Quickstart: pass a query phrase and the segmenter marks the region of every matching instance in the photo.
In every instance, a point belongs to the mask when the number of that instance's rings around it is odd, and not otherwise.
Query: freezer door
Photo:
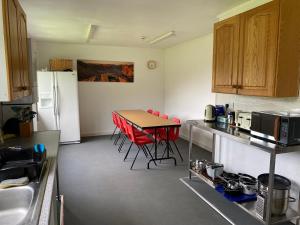
[[[37,75],[37,80],[38,98],[37,109],[38,113],[37,122],[37,130],[40,131],[53,130],[57,130],[55,116],[55,92],[54,73],[52,72],[38,72]]]
[[[79,112],[78,91],[78,87],[77,72],[56,72],[57,84],[57,106],[59,122],[59,126],[61,131],[61,135],[60,140],[63,143],[76,142],[80,142],[80,127]]]

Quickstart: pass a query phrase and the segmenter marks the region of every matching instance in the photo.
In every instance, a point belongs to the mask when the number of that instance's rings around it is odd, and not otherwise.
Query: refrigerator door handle
[[[60,129],[60,95],[58,83],[57,81],[57,89],[56,87],[57,95],[57,119],[58,129]]]
[[[54,115],[56,115],[56,92],[55,83],[53,83],[53,103]]]
[[[58,107],[57,103],[58,99],[58,93],[57,88],[58,90],[57,81],[57,75],[55,71],[54,74],[54,92],[55,96],[54,101],[54,111],[55,121],[55,125],[57,130],[59,129],[58,118]]]

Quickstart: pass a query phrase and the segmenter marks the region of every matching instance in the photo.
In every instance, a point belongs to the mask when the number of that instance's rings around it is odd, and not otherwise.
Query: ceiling
[[[216,20],[217,15],[235,6],[247,1],[248,0],[150,0],[19,0],[27,15],[29,37],[42,41],[77,43],[86,43],[87,38],[90,25],[98,25],[93,38],[89,43],[94,44],[122,46],[152,47],[165,48],[197,37],[208,33],[212,31],[212,25]],[[162,41],[150,46],[149,41],[158,36],[172,30],[176,31],[176,35]],[[140,38],[144,36],[144,41]]]

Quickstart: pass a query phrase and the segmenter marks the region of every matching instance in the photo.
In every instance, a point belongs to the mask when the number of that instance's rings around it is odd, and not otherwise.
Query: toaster
[[[250,131],[251,125],[251,112],[238,112],[236,116],[235,121],[237,127],[245,130]]]

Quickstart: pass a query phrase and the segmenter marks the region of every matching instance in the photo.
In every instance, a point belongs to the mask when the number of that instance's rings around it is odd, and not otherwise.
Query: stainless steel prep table
[[[269,178],[269,189],[267,203],[267,208],[266,221],[262,220],[256,216],[255,209],[255,204],[252,203],[248,204],[238,204],[239,206],[262,223],[267,225],[279,223],[289,221],[296,219],[298,225],[300,225],[300,203],[299,206],[298,212],[290,208],[285,216],[279,217],[271,217],[271,211],[272,193],[274,182],[274,178],[276,158],[276,154],[284,154],[292,152],[300,151],[300,146],[285,146],[279,145],[258,139],[253,137],[249,133],[242,132],[237,129],[226,124],[218,123],[208,123],[203,120],[189,120],[185,122],[188,124],[189,128],[189,178],[192,179],[192,174],[205,181],[205,180],[191,169],[191,161],[192,143],[193,143],[192,136],[193,129],[194,127],[213,133],[212,156],[212,161],[215,161],[215,147],[216,135],[217,135],[231,139],[237,142],[252,146],[258,149],[270,153]]]

